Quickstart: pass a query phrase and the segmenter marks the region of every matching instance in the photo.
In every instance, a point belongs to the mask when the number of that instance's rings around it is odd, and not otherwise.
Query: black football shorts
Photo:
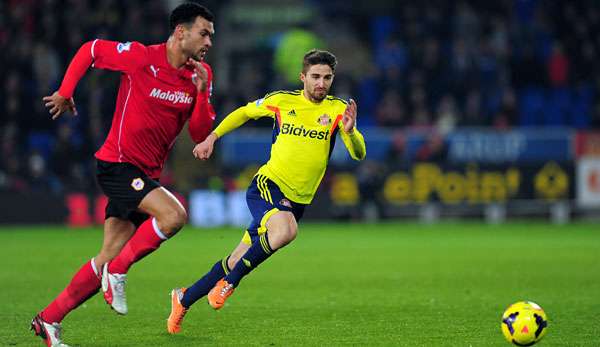
[[[123,162],[119,163],[109,162],[97,160],[97,181],[103,192],[108,198],[108,203],[105,212],[105,219],[112,217],[128,220],[134,223],[137,227],[149,218],[149,215],[139,211],[138,207],[143,198],[151,191],[160,186],[158,179],[149,178],[143,171],[133,164]]]

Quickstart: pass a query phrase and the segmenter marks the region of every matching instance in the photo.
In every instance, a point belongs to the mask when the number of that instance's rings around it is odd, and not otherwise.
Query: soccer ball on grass
[[[508,341],[518,346],[530,346],[542,339],[546,332],[548,323],[546,315],[542,308],[534,302],[528,301],[522,301],[511,305],[507,308],[502,317],[501,330]]]

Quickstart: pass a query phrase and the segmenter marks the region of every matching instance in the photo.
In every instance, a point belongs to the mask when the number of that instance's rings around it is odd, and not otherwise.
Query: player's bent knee
[[[294,240],[297,234],[297,223],[292,213],[287,211],[275,214],[267,223],[267,227],[268,231],[270,244],[273,249],[278,249],[288,244]]]
[[[276,233],[277,233],[279,237],[278,237],[283,244],[284,245],[286,245],[290,243],[296,238],[297,232],[297,227],[290,223],[288,224],[281,225],[281,227],[276,229]]]
[[[289,243],[296,239],[297,233],[297,226],[291,225],[287,228],[286,240],[287,238],[287,243]]]
[[[157,222],[161,231],[167,236],[169,237],[177,233],[185,224],[187,220],[187,214],[185,209],[173,209],[161,216],[157,217]]]
[[[293,216],[289,216],[287,219],[287,223],[285,227],[285,237],[286,243],[290,243],[291,242],[296,238],[298,229],[298,225]]]

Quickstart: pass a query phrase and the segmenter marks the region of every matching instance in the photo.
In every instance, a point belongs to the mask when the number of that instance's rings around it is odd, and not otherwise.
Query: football
[[[530,346],[536,343],[542,339],[546,332],[548,324],[547,316],[542,308],[534,302],[528,301],[520,301],[509,306],[505,311],[502,317],[501,328],[506,339],[511,343],[518,346]]]

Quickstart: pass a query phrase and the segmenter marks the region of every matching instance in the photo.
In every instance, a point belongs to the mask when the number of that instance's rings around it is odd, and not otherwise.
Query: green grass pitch
[[[508,346],[500,331],[500,315],[509,304],[524,299],[535,301],[545,309],[549,319],[548,333],[539,346],[600,346],[600,231],[596,225],[580,223],[562,226],[526,222],[492,226],[475,223],[456,222],[427,225],[404,223],[365,224],[302,224],[298,238],[289,246],[276,254],[244,280],[222,310],[213,311],[203,299],[195,304],[186,317],[182,333],[173,337],[166,332],[170,288],[192,284],[217,260],[228,253],[239,242],[241,231],[233,229],[196,229],[189,227],[131,269],[128,282],[129,315],[117,317],[98,294],[63,320],[64,341],[73,346],[211,346],[218,345],[291,346],[344,345],[367,346]],[[0,346],[41,346],[41,340],[28,331],[30,319],[61,291],[79,266],[98,251],[102,237],[100,229],[72,230],[60,227],[5,227],[0,230],[0,281]]]

